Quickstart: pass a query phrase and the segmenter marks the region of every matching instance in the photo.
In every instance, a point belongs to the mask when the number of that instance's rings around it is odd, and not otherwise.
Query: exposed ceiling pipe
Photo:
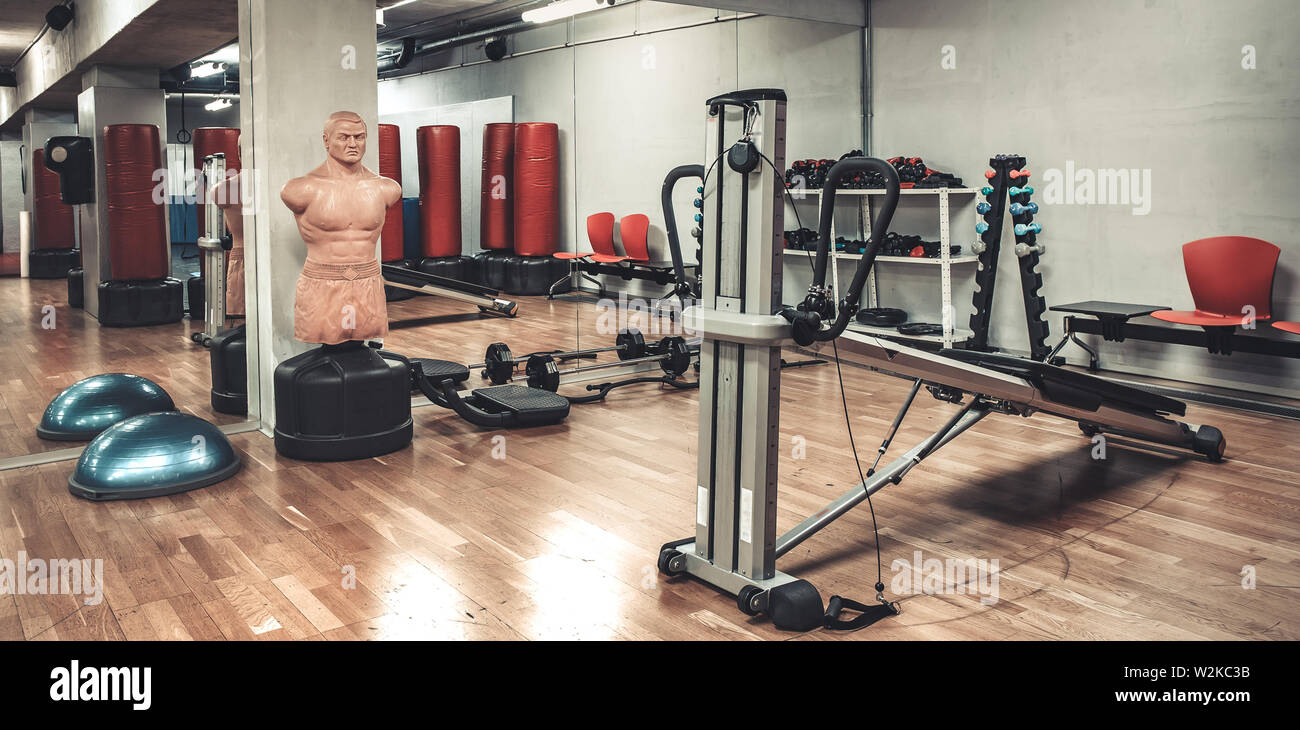
[[[382,73],[405,67],[397,65],[397,61],[404,55],[407,48],[406,44],[410,42],[413,49],[406,63],[416,56],[421,56],[494,36],[519,31],[536,25],[519,19],[507,24],[460,34],[439,40],[416,43],[413,38],[404,39],[402,52],[384,57],[379,60],[378,72]]]

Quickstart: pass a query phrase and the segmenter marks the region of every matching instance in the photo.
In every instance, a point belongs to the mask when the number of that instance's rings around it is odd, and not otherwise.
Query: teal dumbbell
[[[702,210],[702,200],[698,198],[697,198],[693,200],[693,206],[697,208],[701,208]]]
[[[1027,186],[1023,188],[1013,186],[1009,190],[1010,196],[1014,197],[1023,194],[1032,194],[1035,189],[1031,186]]]
[[[703,217],[702,219],[702,214],[698,213],[694,215],[694,221],[697,223],[702,223]]]
[[[1018,216],[1025,213],[1037,214],[1039,210],[1038,204],[1032,202],[1026,205],[1023,205],[1019,203],[1013,203],[1010,207],[1010,211],[1013,216]]]
[[[1016,236],[1023,236],[1030,232],[1038,234],[1042,229],[1039,223],[1031,223],[1029,224],[1016,224],[1014,230]]]
[[[697,186],[697,188],[696,192],[700,194],[701,194],[705,191],[704,190],[703,186]]]
[[[977,212],[982,215],[988,213],[991,209],[991,205],[986,202],[980,202],[977,206]]]
[[[980,221],[976,224],[975,228],[978,234],[983,234],[989,229],[989,225],[985,222]]]
[[[980,194],[987,196],[993,194],[994,190],[991,186],[985,186],[980,189]]]

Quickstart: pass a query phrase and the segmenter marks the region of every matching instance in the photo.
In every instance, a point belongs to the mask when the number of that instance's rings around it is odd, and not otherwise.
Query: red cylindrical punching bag
[[[559,174],[559,143],[558,126],[553,123],[518,123],[515,132],[514,177],[513,203],[515,252],[523,256],[550,256],[558,250]]]
[[[507,250],[513,247],[513,166],[515,125],[511,123],[490,123],[484,127],[481,193],[480,248],[492,250]]]
[[[75,227],[73,207],[62,202],[60,195],[60,182],[58,174],[46,168],[44,164],[44,149],[35,149],[33,153],[32,165],[35,230],[35,249],[70,249],[75,247]]]
[[[159,131],[155,124],[122,124],[105,126],[103,155],[106,172],[110,270],[111,280],[137,280],[158,279],[168,276],[168,248],[163,203],[155,201],[155,187],[161,184],[154,179],[154,171],[162,168]],[[164,201],[167,195],[164,189],[160,197]]]
[[[392,124],[378,124],[379,148],[379,174],[395,181],[400,185],[402,181],[400,135],[400,127]],[[381,260],[386,263],[403,259],[403,241],[404,233],[402,203],[400,200],[387,210],[381,237]]]
[[[417,128],[417,146],[419,163],[420,193],[421,246],[423,255],[430,258],[457,256],[461,253],[460,146],[460,129],[451,125],[434,125]]]
[[[205,236],[205,216],[206,186],[201,175],[204,157],[218,153],[225,153],[226,173],[228,177],[240,169],[239,136],[239,129],[224,127],[202,127],[193,130],[192,139],[194,163],[196,170],[196,219],[198,236]],[[200,274],[205,274],[206,256],[199,255]]]

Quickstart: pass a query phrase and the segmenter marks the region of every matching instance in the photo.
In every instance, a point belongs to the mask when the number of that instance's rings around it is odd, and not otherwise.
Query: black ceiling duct
[[[507,54],[508,50],[506,40],[501,37],[495,37],[490,39],[486,42],[484,47],[487,58],[494,62],[502,60]]]
[[[45,19],[50,28],[56,31],[62,31],[74,19],[74,12],[72,8],[66,5],[61,4],[50,9],[45,16]]]
[[[393,67],[397,69],[405,68],[415,56],[416,44],[416,39],[412,37],[402,39],[402,48],[393,63]]]

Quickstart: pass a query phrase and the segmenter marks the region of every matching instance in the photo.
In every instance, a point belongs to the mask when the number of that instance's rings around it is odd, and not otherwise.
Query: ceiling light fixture
[[[201,78],[225,72],[228,67],[226,63],[221,63],[205,62],[191,67],[190,74],[191,78]]]
[[[229,108],[234,105],[228,98],[219,98],[203,106],[206,110],[214,112]]]
[[[615,4],[615,0],[558,0],[542,7],[524,12],[521,17],[524,21],[540,24],[562,19],[612,6]]]

